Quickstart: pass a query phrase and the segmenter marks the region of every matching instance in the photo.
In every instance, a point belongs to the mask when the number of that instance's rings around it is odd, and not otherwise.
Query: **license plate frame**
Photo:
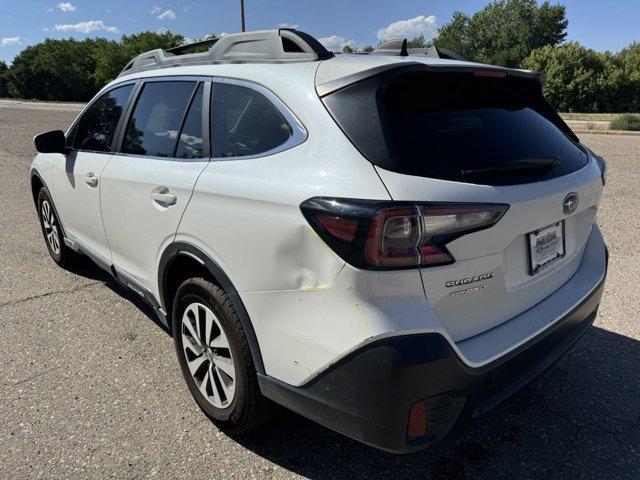
[[[528,255],[528,263],[529,275],[534,276],[543,270],[555,263],[566,255],[566,243],[565,221],[561,220],[526,234],[526,240]],[[557,239],[558,234],[562,237],[556,242],[555,247],[549,247],[550,252],[544,252],[545,245],[538,245],[542,235],[549,235],[554,233]],[[546,240],[550,243],[554,240]]]

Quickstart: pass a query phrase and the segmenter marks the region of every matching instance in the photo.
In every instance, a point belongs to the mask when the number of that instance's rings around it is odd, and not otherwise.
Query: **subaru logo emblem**
[[[562,206],[563,208],[563,213],[566,215],[570,215],[576,211],[579,201],[579,197],[577,193],[571,192],[565,196]]]

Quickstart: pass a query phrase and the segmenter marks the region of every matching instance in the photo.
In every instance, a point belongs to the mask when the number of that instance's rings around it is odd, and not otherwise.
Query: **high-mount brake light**
[[[507,72],[503,71],[495,70],[476,70],[472,73],[477,77],[494,78],[506,78],[507,76]]]
[[[303,214],[316,231],[331,248],[346,261],[359,268],[379,270],[424,267],[448,264],[456,261],[446,248],[446,244],[459,237],[495,225],[506,211],[509,205],[499,204],[434,203],[422,203],[341,199],[335,198],[315,197],[300,204]]]

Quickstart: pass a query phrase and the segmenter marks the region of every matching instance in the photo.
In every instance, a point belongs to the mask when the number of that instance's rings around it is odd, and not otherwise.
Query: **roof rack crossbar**
[[[467,61],[467,59],[462,55],[452,50],[440,47],[434,45],[426,49],[424,53],[427,57],[433,58],[452,59],[452,60]]]
[[[408,43],[407,39],[393,39],[385,42],[378,47],[371,53],[376,55],[399,56],[424,55],[431,58],[451,59],[454,60],[466,61],[467,59],[457,52],[441,47],[433,46],[426,48],[408,48]]]
[[[332,53],[328,51],[313,37],[305,33],[292,29],[283,29],[246,32],[226,35],[218,38],[175,47],[167,50],[157,49],[139,55],[127,64],[120,74],[120,76],[140,71],[189,65],[197,65],[223,63],[283,63],[317,61],[333,57]],[[194,53],[183,53],[193,48],[210,46],[206,51]]]
[[[393,39],[383,43],[379,46],[371,53],[377,55],[402,56],[408,56],[409,54],[407,48],[407,39]]]

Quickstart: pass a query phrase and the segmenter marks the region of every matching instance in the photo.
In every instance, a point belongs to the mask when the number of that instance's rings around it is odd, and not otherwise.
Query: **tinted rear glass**
[[[214,83],[211,100],[211,132],[213,157],[231,157],[255,155],[266,153],[287,141],[292,136],[292,129],[284,117],[272,103],[260,93],[252,89],[237,85],[221,83]]]
[[[568,174],[586,165],[588,157],[542,96],[539,84],[534,81],[515,78],[481,78],[469,73],[412,72],[394,76],[378,86],[373,78],[329,95],[344,98],[353,110],[367,111],[365,106],[358,108],[358,102],[375,104],[375,115],[370,115],[374,108],[370,104],[368,117],[361,115],[359,121],[341,111],[338,97],[325,102],[344,131],[373,163],[396,172],[445,180],[494,185],[518,184],[544,180]]]

